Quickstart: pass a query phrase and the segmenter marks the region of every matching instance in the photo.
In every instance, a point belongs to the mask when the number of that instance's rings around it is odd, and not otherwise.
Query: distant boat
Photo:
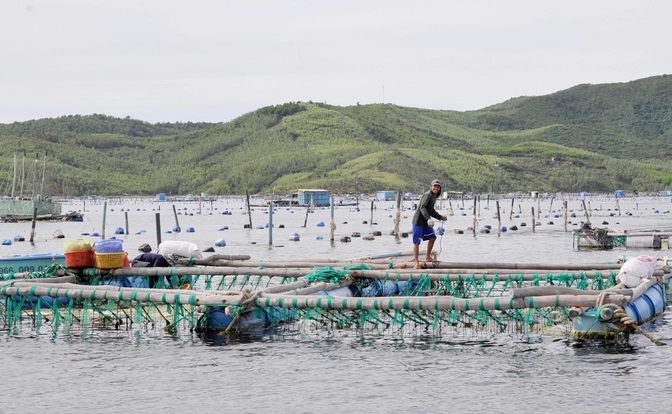
[[[32,199],[8,199],[0,200],[0,217],[3,221],[22,220],[28,220],[32,219],[33,215],[36,215],[36,219],[56,218],[61,216],[61,204],[47,197],[38,196]]]
[[[23,196],[24,181],[25,173],[25,154],[21,174],[20,191],[21,195],[15,197],[16,191],[17,175],[17,165],[16,154],[14,154],[14,173],[11,196],[0,199],[0,221],[7,222],[32,220],[34,216],[36,220],[62,220],[77,221],[81,219],[81,214],[72,212],[64,215],[61,213],[62,207],[61,203],[40,194],[31,197]],[[43,191],[46,166],[46,155],[45,153],[42,177],[42,182],[40,192]],[[36,155],[33,185],[33,194],[35,191],[35,179],[37,175],[37,157]]]

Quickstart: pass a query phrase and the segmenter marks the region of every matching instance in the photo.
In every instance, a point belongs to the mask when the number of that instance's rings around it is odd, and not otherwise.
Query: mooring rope
[[[611,309],[614,315],[608,320],[621,330],[626,331],[624,332],[636,331],[644,336],[648,339],[655,345],[660,346],[665,344],[657,339],[647,332],[642,329],[627,313],[624,308],[615,304],[604,304],[604,302],[610,293],[606,291],[602,291],[598,296],[596,303],[598,310],[606,308]]]

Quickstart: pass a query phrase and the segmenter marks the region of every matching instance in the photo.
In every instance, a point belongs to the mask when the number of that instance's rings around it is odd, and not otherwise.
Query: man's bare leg
[[[418,269],[422,268],[422,265],[420,264],[419,257],[419,244],[415,244],[413,245],[413,249],[415,264],[415,268]]]
[[[429,239],[428,242],[426,255],[425,260],[430,262],[434,261],[434,259],[431,255],[435,241],[435,239]]]

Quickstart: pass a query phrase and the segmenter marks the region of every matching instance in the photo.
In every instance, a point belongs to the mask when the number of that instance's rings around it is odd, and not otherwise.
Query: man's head
[[[435,179],[431,182],[430,187],[430,191],[435,194],[439,194],[441,191],[441,185],[438,179]]]

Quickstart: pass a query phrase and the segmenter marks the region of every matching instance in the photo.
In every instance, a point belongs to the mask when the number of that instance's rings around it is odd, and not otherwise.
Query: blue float
[[[217,239],[215,242],[215,246],[221,247],[225,247],[226,245],[226,241],[223,239]]]

